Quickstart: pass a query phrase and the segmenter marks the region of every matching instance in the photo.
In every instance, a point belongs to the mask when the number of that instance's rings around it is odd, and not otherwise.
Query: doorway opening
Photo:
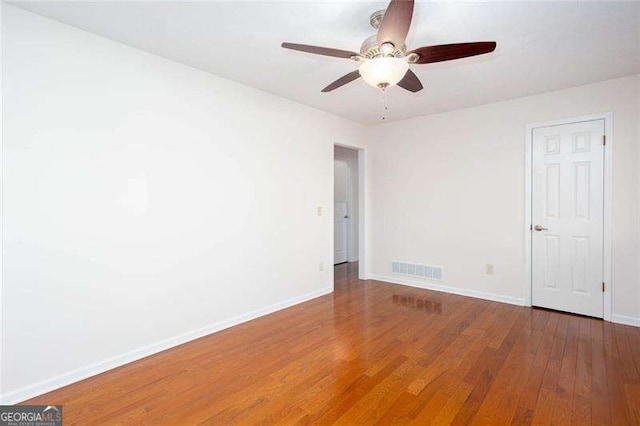
[[[358,271],[357,263],[359,259],[360,239],[361,196],[360,191],[361,185],[360,178],[359,151],[345,147],[335,145],[334,150],[334,250],[333,256],[334,260],[334,266],[342,265]]]
[[[611,320],[611,148],[611,113],[529,125],[527,129],[526,166],[526,217],[525,221],[527,305],[569,312]]]

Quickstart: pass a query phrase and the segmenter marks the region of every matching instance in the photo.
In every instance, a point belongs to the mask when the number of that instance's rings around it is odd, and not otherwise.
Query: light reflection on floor
[[[442,304],[439,302],[433,301],[427,298],[418,297],[395,294],[392,296],[393,304],[417,310],[422,310],[428,313],[442,314]]]

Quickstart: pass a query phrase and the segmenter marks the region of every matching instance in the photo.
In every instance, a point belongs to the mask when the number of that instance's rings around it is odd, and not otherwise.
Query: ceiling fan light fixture
[[[324,88],[322,92],[330,92],[361,77],[371,86],[382,89],[396,84],[403,89],[413,93],[421,91],[424,87],[416,75],[408,66],[448,61],[494,52],[496,45],[495,41],[456,43],[421,47],[407,51],[406,40],[412,21],[415,0],[391,0],[387,8],[376,12],[370,16],[370,23],[378,33],[365,39],[360,48],[360,53],[333,48],[286,42],[281,45],[285,48],[320,55],[353,60],[362,63],[359,68],[339,78]]]
[[[361,64],[359,68],[359,72],[363,79],[371,86],[383,89],[396,84],[402,80],[410,65],[404,59],[393,57],[377,57]]]

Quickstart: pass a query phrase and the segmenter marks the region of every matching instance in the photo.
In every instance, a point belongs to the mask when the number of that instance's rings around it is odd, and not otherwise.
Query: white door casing
[[[334,264],[337,264],[347,262],[348,254],[348,207],[347,202],[334,202]]]
[[[604,154],[603,137],[605,133],[605,119],[588,121],[534,128],[532,132],[532,161],[531,240],[532,244],[531,255],[532,305],[598,317],[603,317],[603,287],[604,275],[603,266],[604,220]]]

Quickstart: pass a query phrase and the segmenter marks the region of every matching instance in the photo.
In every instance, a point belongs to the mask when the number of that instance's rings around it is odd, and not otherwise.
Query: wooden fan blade
[[[419,91],[423,89],[423,86],[417,76],[409,69],[401,81],[396,84],[401,87],[409,91],[414,93]]]
[[[280,45],[284,48],[320,55],[343,58],[349,59],[354,56],[357,56],[357,53],[349,51],[337,49],[316,46],[301,44],[289,43],[285,42]]]
[[[391,43],[397,48],[403,46],[411,24],[414,5],[414,0],[392,0],[385,13],[380,26],[378,30],[377,37],[378,46],[382,46],[385,43]]]
[[[360,77],[359,71],[357,70],[345,75],[333,82],[323,89],[322,88],[322,92],[329,92],[334,90]]]
[[[407,53],[407,55],[414,53],[420,57],[413,63],[420,64],[431,63],[451,60],[473,56],[489,53],[495,50],[496,46],[496,41],[489,41],[485,42],[480,42],[464,43],[441,45],[420,47]]]

